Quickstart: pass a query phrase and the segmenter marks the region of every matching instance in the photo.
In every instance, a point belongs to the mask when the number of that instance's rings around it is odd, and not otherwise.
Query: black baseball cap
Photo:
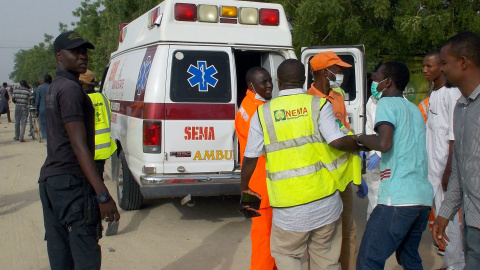
[[[87,45],[85,46],[90,49],[94,49],[94,45],[87,41],[86,41],[77,33],[73,31],[69,31],[59,35],[55,40],[54,43],[54,52],[58,52],[63,49],[72,49],[77,48],[83,45]]]

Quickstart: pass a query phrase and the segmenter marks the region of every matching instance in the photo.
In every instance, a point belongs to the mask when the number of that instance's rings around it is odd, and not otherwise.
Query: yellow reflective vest
[[[357,185],[361,183],[361,164],[359,155],[337,150],[328,145],[318,129],[319,118],[321,109],[328,100],[307,94],[296,94],[276,98],[258,108],[258,113],[263,131],[266,156],[266,170],[268,195],[272,207],[288,207],[300,205],[324,198],[332,194],[337,190],[344,191],[347,185],[352,181]],[[351,134],[339,121],[341,130],[346,134]]]
[[[103,94],[95,92],[96,93],[90,93],[88,94],[92,101],[95,111],[95,160],[103,160],[107,159],[114,153],[117,148],[110,135],[111,133],[110,126],[111,128],[111,120],[110,101]]]

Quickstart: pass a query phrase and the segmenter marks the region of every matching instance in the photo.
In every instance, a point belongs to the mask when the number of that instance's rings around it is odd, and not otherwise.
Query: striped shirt
[[[30,101],[33,97],[33,95],[31,91],[27,89],[15,89],[13,92],[12,98],[13,102],[17,105],[26,106],[30,104]]]
[[[452,220],[456,212],[463,206],[463,212],[465,216],[465,222],[467,226],[475,227],[480,229],[480,183],[479,179],[480,171],[480,167],[478,163],[480,156],[480,142],[479,138],[480,130],[480,121],[479,117],[480,113],[480,86],[479,84],[468,98],[463,95],[459,98],[454,110],[454,134],[455,138],[454,145],[454,154],[452,158],[452,170],[446,194],[438,215],[446,218]]]

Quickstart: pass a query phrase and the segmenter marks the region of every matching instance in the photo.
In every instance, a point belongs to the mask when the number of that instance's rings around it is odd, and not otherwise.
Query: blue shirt
[[[420,205],[431,206],[433,199],[433,189],[431,184],[428,179],[428,165],[426,149],[426,141],[425,126],[423,117],[417,107],[412,103],[402,97],[384,97],[379,100],[376,112],[375,129],[378,132],[379,125],[391,125],[394,129],[392,148],[387,152],[382,154],[380,170],[381,181],[378,198],[378,204],[391,205]]]
[[[45,98],[46,92],[48,89],[50,85],[51,84],[45,83],[38,87],[36,95],[36,107],[39,112],[43,113],[45,110]]]

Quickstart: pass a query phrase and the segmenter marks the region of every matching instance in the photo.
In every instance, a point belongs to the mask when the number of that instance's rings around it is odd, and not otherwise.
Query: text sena
[[[214,128],[212,127],[202,127],[188,126],[186,127],[185,128],[185,134],[184,139],[187,140],[215,140]]]

